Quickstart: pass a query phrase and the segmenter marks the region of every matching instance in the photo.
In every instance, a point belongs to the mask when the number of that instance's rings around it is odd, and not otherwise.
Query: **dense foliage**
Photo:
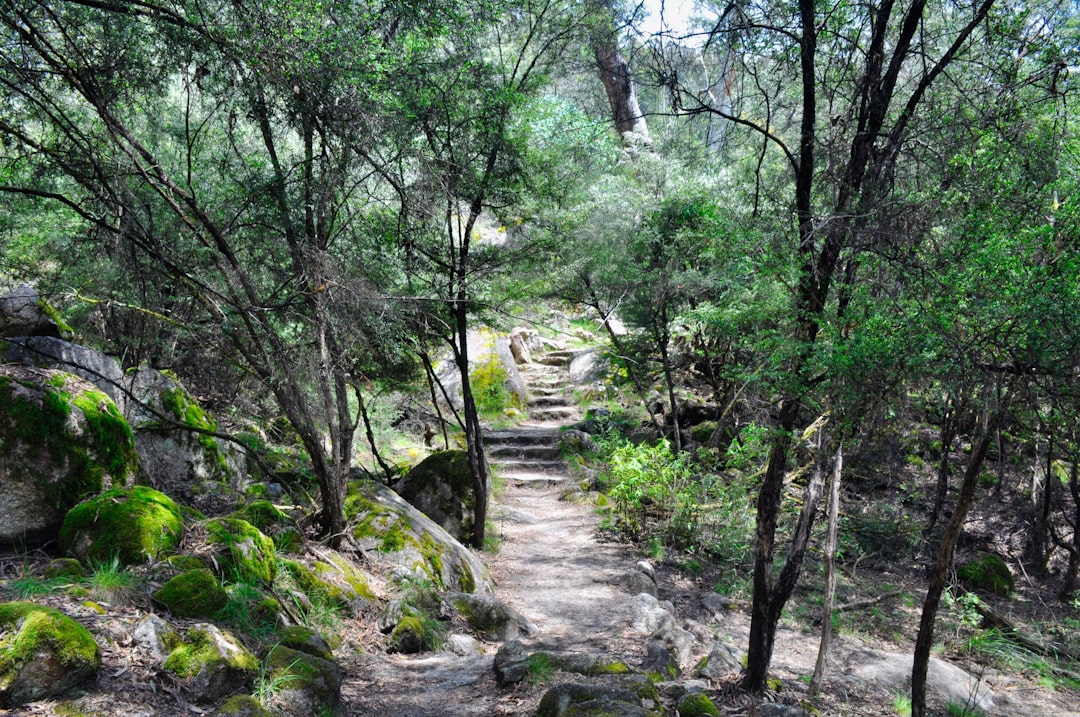
[[[934,613],[989,451],[1023,457],[1037,475],[1019,519],[1030,529],[1023,564],[1038,575],[1058,565],[1070,600],[1080,572],[1080,390],[1080,143],[1075,115],[1080,29],[1074,2],[1033,2],[707,3],[685,36],[620,34],[618,7],[545,0],[398,2],[69,2],[7,2],[0,12],[0,81],[7,97],[0,110],[0,280],[34,282],[62,306],[85,340],[138,363],[174,368],[215,402],[249,416],[284,415],[307,455],[322,500],[322,530],[333,542],[342,534],[347,479],[355,461],[354,432],[363,422],[373,456],[386,472],[366,404],[385,387],[434,377],[431,356],[446,347],[462,383],[461,423],[478,497],[473,542],[482,546],[488,477],[479,418],[507,404],[494,364],[470,368],[468,333],[478,314],[495,322],[524,302],[556,297],[590,309],[608,331],[617,382],[625,379],[664,442],[609,445],[609,490],[624,524],[637,531],[653,521],[668,544],[753,565],[753,620],[746,687],[763,689],[777,622],[801,572],[824,487],[844,446],[851,464],[885,475],[896,459],[930,461],[937,476],[923,539],[935,560],[919,647],[929,650]],[[719,530],[747,499],[756,501],[755,527]],[[935,449],[902,445],[905,433],[932,437]],[[625,116],[639,101],[646,118]]]

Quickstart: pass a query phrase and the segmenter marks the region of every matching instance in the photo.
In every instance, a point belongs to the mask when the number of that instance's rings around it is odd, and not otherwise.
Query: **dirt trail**
[[[508,431],[491,432],[488,441],[489,453],[506,486],[489,511],[503,540],[499,553],[485,557],[496,583],[496,595],[533,623],[540,631],[529,641],[550,650],[596,654],[604,652],[632,659],[638,657],[640,638],[632,626],[631,597],[614,583],[617,577],[632,569],[638,560],[625,545],[600,541],[599,520],[591,503],[560,500],[570,476],[557,457],[558,428],[579,418],[567,398],[563,366],[535,364],[523,372],[533,397],[529,414],[536,419]],[[470,717],[531,714],[543,690],[526,685],[512,690],[496,687],[492,665],[499,643],[485,643],[477,655],[462,656],[449,652],[412,656],[369,654],[344,657],[347,680],[342,695],[349,714],[424,717]]]

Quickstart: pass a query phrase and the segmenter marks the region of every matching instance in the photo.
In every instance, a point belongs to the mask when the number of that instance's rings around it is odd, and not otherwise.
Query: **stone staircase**
[[[519,365],[519,371],[528,391],[527,420],[513,429],[484,431],[484,440],[489,462],[504,477],[519,483],[551,483],[565,480],[565,465],[560,455],[559,441],[560,427],[581,420],[581,413],[572,400],[567,367],[575,352],[566,350],[548,351],[535,358],[532,363]]]

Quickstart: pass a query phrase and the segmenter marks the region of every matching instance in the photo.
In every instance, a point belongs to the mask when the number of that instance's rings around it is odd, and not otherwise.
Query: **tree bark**
[[[618,44],[618,35],[614,20],[614,9],[605,0],[591,0],[589,11],[592,16],[589,29],[590,43],[595,59],[600,79],[605,89],[615,127],[625,143],[634,142],[629,138],[636,135],[640,143],[651,144],[646,121],[639,105],[629,64],[620,51]]]
[[[831,639],[833,606],[835,597],[836,581],[835,561],[837,549],[838,518],[840,498],[840,487],[843,463],[842,442],[838,445],[834,461],[830,490],[828,513],[828,527],[825,551],[825,588],[822,612],[822,631],[818,654],[813,674],[808,689],[810,697],[814,697],[820,688],[826,666],[828,649]]]
[[[915,649],[911,682],[912,717],[926,717],[926,690],[928,665],[934,634],[934,624],[942,596],[953,561],[956,545],[963,528],[964,521],[974,499],[979,477],[990,444],[994,437],[1004,409],[1001,405],[991,417],[969,460],[960,488],[960,494],[940,544],[924,603]]]

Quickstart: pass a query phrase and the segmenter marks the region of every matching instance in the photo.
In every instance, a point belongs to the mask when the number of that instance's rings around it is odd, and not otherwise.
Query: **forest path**
[[[633,569],[637,559],[626,545],[602,541],[597,513],[589,503],[561,500],[570,476],[559,455],[559,430],[582,417],[570,398],[566,368],[569,352],[551,352],[520,368],[529,390],[529,420],[511,429],[486,432],[485,442],[490,460],[505,486],[489,511],[503,542],[498,552],[484,557],[496,582],[496,596],[522,614],[539,629],[529,642],[552,651],[595,654],[603,652],[634,660],[640,657],[642,636],[632,628],[631,596],[614,583],[619,576]],[[424,717],[470,717],[532,714],[544,688],[526,684],[515,688],[498,688],[491,665],[500,643],[485,643],[482,654],[463,656],[450,652],[426,653],[418,656],[363,654],[344,659],[346,678],[342,693],[346,714]]]

